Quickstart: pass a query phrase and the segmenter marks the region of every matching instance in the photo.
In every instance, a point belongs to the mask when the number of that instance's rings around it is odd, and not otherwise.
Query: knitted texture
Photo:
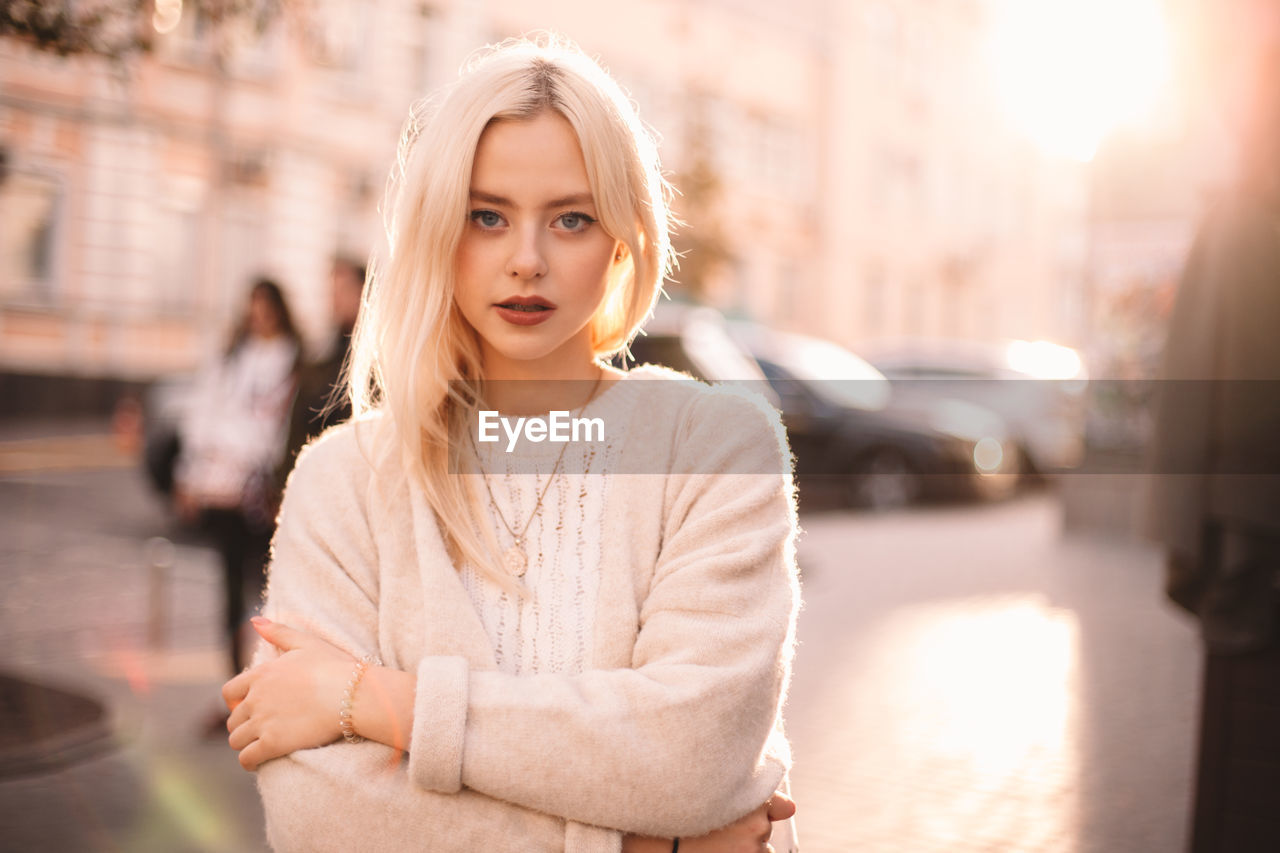
[[[388,666],[417,674],[417,695],[407,756],[378,743],[337,743],[269,761],[258,771],[269,840],[277,850],[430,850],[618,851],[622,832],[689,837],[726,825],[766,801],[783,779],[790,760],[780,716],[788,681],[799,596],[794,562],[795,508],[788,453],[778,414],[756,397],[677,379],[670,371],[648,368],[620,384],[636,388],[620,451],[619,470],[664,469],[666,474],[611,474],[603,492],[597,586],[584,668],[552,672],[540,667],[515,674],[499,666],[493,641],[457,569],[451,564],[426,498],[401,469],[389,421],[377,415],[333,429],[304,452],[286,490],[273,552],[266,616],[318,635],[353,654],[377,653]]]
[[[516,675],[539,673],[580,673],[589,665],[600,576],[605,521],[604,508],[612,478],[601,474],[614,468],[625,437],[619,429],[598,442],[568,444],[560,472],[547,484],[558,455],[555,445],[535,444],[517,447],[517,456],[496,445],[485,445],[479,452],[489,488],[481,493],[497,504],[489,506],[490,522],[504,548],[512,541],[506,524],[519,533],[527,523],[526,548],[529,564],[522,579],[530,594],[520,596],[509,594],[468,564],[460,576],[491,641],[498,670]],[[630,420],[637,390],[636,382],[623,380],[585,408],[581,415],[620,425]],[[523,473],[536,458],[544,475]]]

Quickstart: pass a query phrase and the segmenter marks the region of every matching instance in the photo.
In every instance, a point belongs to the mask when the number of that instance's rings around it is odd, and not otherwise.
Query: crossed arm
[[[232,711],[228,724],[230,746],[240,753],[239,760],[246,770],[255,770],[264,762],[298,750],[327,745],[343,737],[334,711],[356,659],[318,637],[258,616],[252,623],[263,639],[281,652],[281,656],[238,675],[223,687],[223,696]],[[366,738],[403,751],[412,729],[416,678],[410,673],[379,666],[370,667],[362,681],[353,712],[357,730]],[[795,803],[780,790],[764,803],[728,825],[701,836],[682,839],[680,848],[691,853],[718,853],[737,850],[759,850],[769,840],[772,822],[790,818],[795,812]],[[665,853],[672,848],[672,839],[628,834],[622,838],[621,853]]]

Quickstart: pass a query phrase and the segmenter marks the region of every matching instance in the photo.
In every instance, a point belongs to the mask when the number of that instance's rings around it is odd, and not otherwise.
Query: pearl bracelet
[[[352,710],[355,692],[370,665],[382,666],[381,660],[374,655],[365,655],[357,661],[352,675],[345,688],[339,709],[339,718],[340,728],[344,738],[349,743],[360,743],[365,739],[356,733],[352,720]]]

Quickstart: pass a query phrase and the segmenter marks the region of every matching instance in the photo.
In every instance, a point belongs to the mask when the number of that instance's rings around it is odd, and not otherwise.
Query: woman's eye
[[[473,222],[483,228],[495,228],[500,226],[503,222],[501,215],[494,211],[490,210],[476,210],[471,212],[470,217]]]
[[[564,229],[570,231],[582,231],[597,220],[587,214],[576,212],[561,214],[557,219],[559,226]]]

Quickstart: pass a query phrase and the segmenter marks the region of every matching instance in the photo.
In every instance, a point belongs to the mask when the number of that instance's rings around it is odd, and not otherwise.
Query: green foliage
[[[33,2],[29,0],[0,0],[0,35],[25,41],[42,50],[65,56],[80,54],[95,54],[116,58],[150,48],[150,28],[144,26],[151,4],[146,0],[118,0],[114,2],[79,3],[64,0],[60,2]]]
[[[151,50],[156,34],[153,17],[156,13],[157,0],[0,0],[0,36],[23,41],[40,50],[63,56],[96,55],[118,60]],[[195,15],[216,28],[233,21],[245,24],[260,33],[282,12],[287,0],[186,0],[180,4],[182,15]]]

